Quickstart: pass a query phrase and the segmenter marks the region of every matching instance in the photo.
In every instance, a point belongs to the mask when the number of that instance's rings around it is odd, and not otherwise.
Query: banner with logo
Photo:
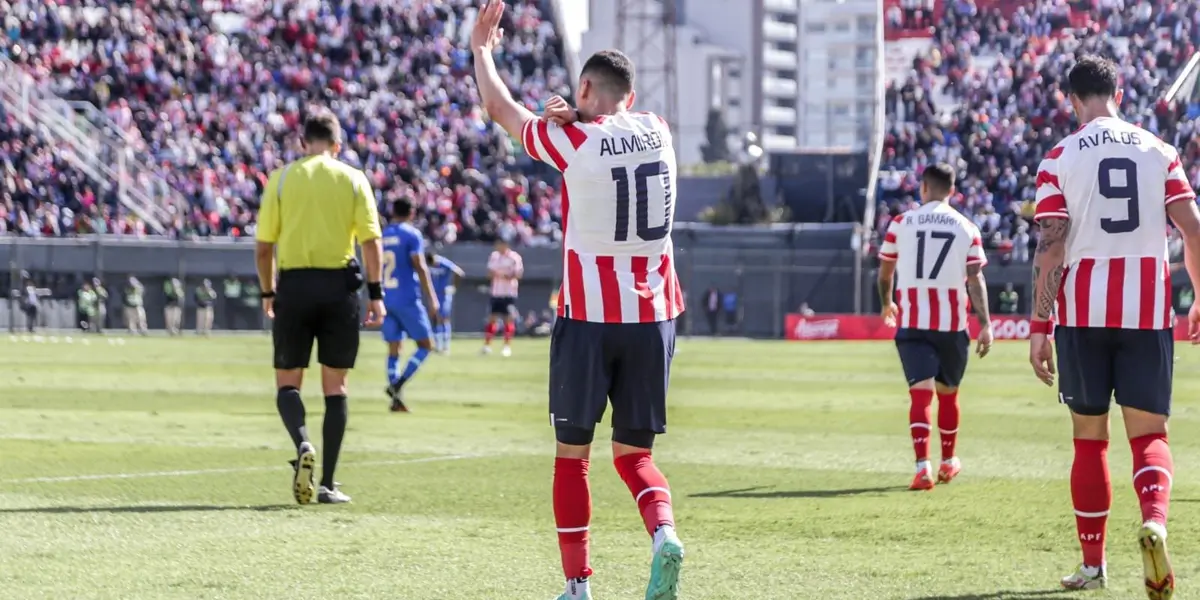
[[[877,315],[826,314],[808,317],[798,314],[788,314],[785,319],[785,337],[789,340],[891,340],[895,334],[895,329],[886,326],[882,318]],[[994,340],[1021,340],[1028,339],[1030,331],[1030,323],[1028,317],[1005,315],[995,315],[991,320]],[[1187,340],[1187,321],[1182,318],[1177,318],[1174,332],[1176,340]],[[969,330],[972,338],[976,337],[979,328],[973,316],[969,321]]]

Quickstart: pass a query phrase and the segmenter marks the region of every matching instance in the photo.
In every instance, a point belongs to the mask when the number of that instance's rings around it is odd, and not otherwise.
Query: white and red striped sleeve
[[[1039,166],[1036,181],[1036,205],[1034,219],[1036,221],[1045,218],[1069,218],[1066,201],[1059,180],[1059,160],[1063,152],[1063,146],[1058,146],[1049,151]]]
[[[988,261],[982,243],[981,235],[977,228],[972,228],[970,246],[968,247],[966,265],[978,265],[981,267],[986,265]]]
[[[583,127],[576,124],[569,124],[562,127],[539,118],[527,121],[522,128],[521,143],[527,154],[535,160],[548,164],[561,172],[566,170],[580,148],[588,137]]]
[[[889,224],[879,251],[878,258],[883,261],[896,261],[898,257],[898,250],[897,237],[898,231],[901,226],[903,215],[898,215]]]
[[[509,255],[512,261],[512,277],[520,279],[523,275],[523,260],[520,254],[511,250]]]
[[[1169,161],[1165,185],[1165,203],[1169,204],[1179,201],[1194,201],[1197,197],[1182,166],[1181,160],[1176,150],[1167,144],[1166,150]]]

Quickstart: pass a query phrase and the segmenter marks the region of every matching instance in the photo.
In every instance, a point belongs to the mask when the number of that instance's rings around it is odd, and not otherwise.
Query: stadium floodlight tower
[[[614,46],[628,55],[635,65],[637,72],[637,103],[642,109],[654,112],[663,117],[674,132],[677,125],[676,44],[677,7],[676,0],[616,0],[616,29]]]

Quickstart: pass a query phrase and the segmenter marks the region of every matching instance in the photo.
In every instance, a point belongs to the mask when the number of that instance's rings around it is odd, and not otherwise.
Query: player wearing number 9
[[[1058,385],[1058,400],[1071,410],[1075,454],[1069,482],[1083,565],[1061,580],[1067,589],[1098,589],[1107,585],[1105,536],[1112,495],[1107,459],[1110,407],[1113,400],[1122,407],[1124,425],[1133,456],[1134,483],[1143,521],[1136,538],[1142,552],[1145,591],[1151,600],[1169,600],[1176,586],[1166,547],[1166,522],[1173,468],[1167,433],[1175,358],[1171,285],[1167,248],[1168,216],[1185,239],[1185,261],[1193,286],[1200,286],[1200,213],[1177,151],[1151,133],[1119,118],[1122,97],[1116,67],[1106,59],[1085,55],[1069,72],[1070,102],[1082,127],[1052,148],[1038,168],[1036,220],[1041,230],[1034,266],[1035,298],[1030,330],[1030,362],[1036,376],[1047,385]],[[1188,319],[1193,343],[1200,332],[1200,309],[1193,305]],[[1052,330],[1058,356],[1049,341]]]

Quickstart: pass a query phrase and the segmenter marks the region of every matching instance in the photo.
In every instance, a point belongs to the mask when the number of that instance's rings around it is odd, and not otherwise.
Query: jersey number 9
[[[1140,225],[1139,204],[1139,189],[1136,162],[1127,158],[1109,158],[1099,161],[1098,184],[1099,193],[1108,200],[1127,200],[1127,215],[1124,219],[1100,218],[1101,229],[1110,234],[1128,233],[1137,229]],[[1114,172],[1119,173],[1122,181],[1114,182]]]
[[[639,165],[634,170],[634,178],[636,213],[636,234],[642,241],[653,241],[662,239],[670,233],[672,209],[672,191],[670,186],[669,169],[666,163],[659,161]],[[628,170],[624,167],[616,167],[611,170],[612,178],[616,184],[616,222],[614,240],[620,242],[628,241],[630,202]],[[648,179],[656,176],[661,177],[664,195],[664,221],[661,226],[651,227],[649,223],[649,198]]]

